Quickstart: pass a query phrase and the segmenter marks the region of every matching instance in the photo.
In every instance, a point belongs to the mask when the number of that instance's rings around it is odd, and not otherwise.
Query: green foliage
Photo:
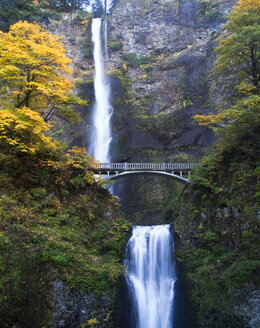
[[[108,41],[108,46],[111,50],[116,51],[121,50],[123,46],[123,43],[120,41],[110,41],[109,43]]]
[[[88,58],[92,58],[93,46],[91,41],[90,38],[87,38],[82,41],[84,55]]]
[[[51,319],[51,304],[47,294],[51,292],[51,287],[50,280],[54,278],[53,274],[44,264],[40,263],[38,259],[39,254],[36,246],[33,250],[27,249],[29,248],[22,244],[17,245],[13,239],[10,249],[4,251],[0,250],[0,291],[1,317],[0,321],[3,328],[16,327],[40,327],[47,326]],[[29,305],[31,310],[27,310]]]
[[[10,26],[11,25],[21,20],[25,20],[31,23],[37,22],[37,23],[45,25],[48,24],[50,19],[60,20],[60,13],[55,11],[51,10],[51,6],[47,6],[47,1],[25,0],[14,0],[10,1],[6,0],[1,0],[0,5],[0,30],[7,32]]]
[[[0,230],[5,235],[0,240],[1,249],[4,251],[3,256],[8,256],[9,248],[9,240],[12,240],[12,248],[18,248],[22,243],[30,253],[36,246],[41,264],[50,263],[58,269],[63,280],[75,287],[79,287],[91,290],[99,295],[108,290],[110,285],[109,281],[113,282],[122,271],[118,261],[122,253],[128,226],[118,212],[117,205],[108,193],[94,183],[93,174],[90,170],[91,166],[95,164],[90,156],[86,154],[85,150],[75,147],[64,154],[60,149],[56,154],[55,162],[47,157],[44,161],[29,154],[13,154],[9,156],[5,155],[8,149],[0,148],[0,167],[2,173],[0,177]],[[113,215],[104,219],[106,211],[113,211]]]
[[[240,83],[238,87],[241,89],[240,91],[248,94],[248,87],[250,87],[250,91],[256,92],[259,91],[260,67],[259,61],[260,57],[259,49],[260,47],[260,26],[259,22],[260,8],[259,1],[255,0],[240,0],[237,5],[231,13],[226,28],[229,33],[227,37],[221,41],[220,45],[217,50],[220,55],[217,62],[216,71],[224,72],[228,74],[235,73]]]
[[[213,1],[203,0],[198,0],[196,3],[198,16],[199,20],[204,23],[212,23],[218,19],[220,15],[219,11],[218,10],[218,3]]]
[[[237,293],[237,289],[248,283],[256,282],[257,270],[259,270],[259,261],[249,260],[242,254],[235,251],[231,251],[229,247],[221,245],[220,241],[216,239],[216,235],[211,232],[207,232],[207,239],[214,240],[214,245],[212,244],[210,250],[203,248],[203,243],[200,247],[193,248],[190,250],[177,250],[176,255],[177,260],[185,263],[185,270],[187,278],[192,285],[191,293],[191,297],[196,307],[195,310],[197,315],[198,327],[216,328],[220,328],[224,327],[231,328],[238,326],[245,327],[241,318],[237,317],[233,305],[235,301],[234,295]]]
[[[259,229],[258,213],[260,202],[259,196],[260,184],[259,163],[260,153],[259,142],[260,114],[259,110],[260,102],[258,81],[259,73],[259,1],[251,0],[240,0],[231,14],[227,27],[229,33],[218,49],[220,56],[217,63],[216,70],[220,73],[235,76],[240,85],[234,86],[240,91],[233,108],[226,109],[215,115],[197,115],[196,119],[202,125],[216,125],[214,129],[218,138],[201,162],[194,171],[191,178],[191,184],[184,195],[181,213],[175,223],[176,231],[183,235],[183,240],[189,240],[193,247],[184,244],[177,259],[184,261],[186,276],[192,287],[191,294],[196,310],[199,327],[212,328],[220,328],[247,327],[247,325],[234,309],[239,301],[238,296],[250,283],[253,289],[258,286],[257,274],[259,267],[258,255],[259,251],[258,233]]]
[[[219,240],[219,238],[216,233],[208,231],[204,236],[204,240],[207,242],[205,243],[211,247],[213,247]]]
[[[228,75],[233,82],[233,87],[238,90],[239,99],[235,99],[237,103],[233,108],[225,109],[217,114],[212,114],[207,116],[203,115],[196,115],[195,119],[202,125],[217,124],[221,122],[228,122],[232,119],[235,119],[246,110],[254,108],[259,108],[259,90],[260,68],[260,26],[259,22],[260,8],[259,1],[253,0],[240,0],[234,8],[229,17],[229,20],[226,26],[228,33],[225,38],[221,40],[220,44],[216,51],[220,54],[215,66],[215,72],[224,75]]]
[[[4,31],[4,32],[8,31],[10,25],[14,24],[15,23],[20,20],[26,20],[30,22],[32,22],[39,21],[40,17],[40,9],[35,6],[33,2],[33,0],[14,0],[10,1],[6,0],[1,0],[0,5],[0,30]]]
[[[240,262],[236,262],[229,268],[228,272],[230,279],[231,284],[236,288],[238,288],[242,286],[246,283],[252,283],[256,278],[257,272],[260,268],[260,261],[250,260],[244,260]]]
[[[255,208],[254,204],[257,199],[257,194],[259,186],[259,175],[256,174],[258,165],[259,151],[257,136],[260,123],[260,117],[258,108],[251,108],[242,114],[231,124],[227,125],[225,129],[222,129],[222,140],[218,141],[213,147],[211,154],[205,157],[194,173],[192,180],[195,195],[210,202],[215,201],[219,206],[223,202],[230,205],[241,207],[245,210],[247,206],[246,204],[251,204],[251,209]],[[245,197],[241,200],[241,193],[245,193]]]
[[[98,320],[95,318],[91,318],[93,319],[88,320],[85,324],[81,325],[81,328],[85,328],[88,327],[92,328],[96,327],[96,324],[98,324]]]
[[[148,64],[153,62],[155,58],[153,55],[145,56],[138,57],[136,53],[132,52],[128,52],[130,53],[125,53],[123,56],[124,60],[127,62],[128,66],[135,68],[139,67],[142,65]]]
[[[136,53],[132,52],[130,53],[125,53],[123,56],[124,60],[126,60],[127,64],[131,67],[136,67],[140,66],[140,62],[139,58],[138,58]]]
[[[234,299],[233,294],[249,283],[257,285],[257,270],[259,270],[259,262],[256,257],[259,252],[258,236],[259,224],[257,220],[257,213],[260,204],[258,195],[260,182],[259,177],[259,152],[258,133],[260,125],[260,118],[259,109],[255,106],[246,108],[232,123],[221,129],[221,138],[213,146],[208,155],[204,157],[193,173],[190,188],[185,192],[181,214],[175,223],[177,232],[184,235],[183,239],[192,239],[196,246],[191,249],[182,249],[181,256],[176,256],[180,261],[184,261],[187,278],[192,285],[191,297],[195,305],[199,327],[214,328],[243,326],[234,310]]]
[[[184,99],[182,102],[183,107],[185,108],[193,105],[193,102],[189,99]]]
[[[149,72],[153,70],[153,66],[149,64],[142,64],[144,65],[140,65],[140,68],[146,72]]]
[[[39,0],[40,4],[43,8],[48,8],[53,9],[57,11],[64,12],[74,12],[77,10],[83,9],[90,4],[90,1],[88,0],[49,0],[47,1],[43,0]]]
[[[5,316],[8,323],[4,327],[8,327],[15,324],[15,313],[23,308],[24,314],[18,321],[21,327],[26,322],[30,322],[32,327],[41,327],[39,322],[49,322],[48,309],[51,305],[46,306],[50,293],[50,282],[58,278],[71,287],[86,291],[91,291],[98,296],[109,293],[113,296],[113,287],[118,277],[123,271],[123,267],[120,263],[128,230],[128,224],[121,216],[117,204],[109,193],[94,183],[89,167],[92,163],[90,158],[78,148],[74,148],[64,155],[60,154],[61,158],[57,158],[56,166],[32,165],[30,156],[27,155],[23,163],[21,158],[1,156],[0,165],[1,169],[0,184],[0,294],[0,314]],[[26,298],[30,293],[34,298],[41,297],[31,306],[36,312],[32,319],[28,319],[28,312],[20,302],[28,305]],[[8,168],[5,164],[7,157],[9,162]],[[14,307],[14,311],[9,311],[9,307]],[[32,286],[28,284],[33,280]]]

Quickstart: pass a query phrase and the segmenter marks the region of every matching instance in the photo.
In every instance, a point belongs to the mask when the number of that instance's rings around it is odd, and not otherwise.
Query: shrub
[[[112,42],[108,42],[108,47],[112,50],[117,51],[121,49],[122,49],[123,45],[124,44],[120,41],[110,41]]]

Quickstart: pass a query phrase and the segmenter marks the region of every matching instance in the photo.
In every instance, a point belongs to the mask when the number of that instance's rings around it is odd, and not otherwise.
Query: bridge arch
[[[126,172],[121,172],[117,174],[105,174],[95,175],[96,179],[96,180],[100,181],[105,180],[116,180],[121,178],[126,177],[130,175],[157,175],[161,176],[168,177],[182,183],[186,183],[186,184],[190,182],[189,178],[184,177],[179,175],[161,171],[124,171]]]
[[[95,174],[96,180],[114,180],[131,175],[157,175],[167,177],[173,179],[182,183],[189,183],[190,179],[190,175],[196,164],[188,163],[101,163],[92,168]]]

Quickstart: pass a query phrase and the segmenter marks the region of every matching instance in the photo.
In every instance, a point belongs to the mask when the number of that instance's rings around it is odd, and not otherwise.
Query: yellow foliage
[[[92,328],[97,324],[99,323],[97,319],[95,318],[91,318],[93,319],[90,319],[84,324],[80,326],[83,328],[89,327]]]
[[[41,27],[37,24],[31,24],[25,21],[21,21],[13,25],[8,33],[0,33],[0,79],[2,86],[1,93],[6,95],[2,102],[3,107],[11,106],[17,108],[28,107],[50,118],[50,113],[58,116],[63,105],[74,103],[78,103],[80,100],[74,95],[72,99],[72,90],[73,84],[68,80],[67,76],[71,74],[70,65],[71,61],[66,55],[66,50],[61,42],[61,38],[52,34],[47,30]],[[81,100],[81,104],[87,103]]]
[[[238,86],[235,87],[238,89],[239,93],[243,95],[248,96],[252,94],[257,91],[257,87],[253,86],[255,85],[249,84],[251,83],[247,80],[243,80]]]
[[[204,125],[217,124],[224,121],[234,120],[246,110],[254,109],[260,107],[258,93],[259,95],[259,51],[260,29],[259,21],[260,13],[260,0],[239,0],[230,15],[226,28],[229,33],[221,40],[217,51],[220,55],[214,69],[221,74],[231,74],[236,77],[236,83],[239,82],[235,87],[238,91],[240,96],[248,98],[238,102],[234,108],[224,110],[217,114],[211,114],[207,116],[203,115],[197,115],[193,118],[198,121],[200,125]]]
[[[91,21],[90,19],[86,19],[88,20],[84,20],[80,23],[86,27],[88,27]]]
[[[231,120],[235,120],[241,115],[248,110],[256,109],[260,109],[260,97],[256,95],[253,95],[235,105],[234,108],[224,110],[221,112],[217,114],[203,115],[195,115],[194,118],[199,124],[199,125],[204,126],[217,124],[221,122]]]
[[[26,153],[34,155],[40,152],[42,154],[48,155],[53,152],[57,148],[55,143],[52,138],[45,136],[44,133],[50,129],[50,125],[46,123],[40,115],[36,112],[26,107],[21,108],[17,108],[13,109],[12,108],[2,109],[0,112],[0,139],[2,145],[7,145],[12,148],[19,152]]]
[[[124,71],[127,71],[128,67],[127,68],[127,63],[125,62],[123,62],[122,67]]]
[[[66,153],[66,160],[67,158],[66,164],[76,168],[80,168],[83,169],[87,167],[96,167],[97,164],[96,164],[95,160],[91,155],[87,153],[86,149],[82,147],[79,147],[75,146]]]
[[[253,10],[260,9],[260,1],[258,0],[239,0],[236,6],[234,7],[235,11],[240,12],[250,11]]]
[[[93,176],[94,174],[92,170],[91,172],[91,168],[95,168],[97,165],[94,158],[89,154],[87,152],[85,148],[76,146],[66,152],[65,157],[65,162],[66,166],[70,167],[75,171],[74,175],[76,173],[82,175],[82,172],[84,176],[82,177],[84,181],[90,184],[94,183],[95,181],[94,177]]]

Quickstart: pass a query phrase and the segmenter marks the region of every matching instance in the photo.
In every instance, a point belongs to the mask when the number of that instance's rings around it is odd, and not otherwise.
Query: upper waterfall
[[[103,49],[107,49],[105,44],[102,48],[102,22],[101,18],[97,18],[92,20],[92,41],[94,45],[94,50],[93,52],[95,68],[94,86],[95,94],[95,100],[93,116],[93,123],[90,146],[89,152],[95,157],[95,159],[101,162],[106,163],[110,161],[109,152],[109,148],[111,140],[111,133],[110,120],[112,113],[112,108],[110,104],[110,90],[109,86],[104,70],[104,62]]]

